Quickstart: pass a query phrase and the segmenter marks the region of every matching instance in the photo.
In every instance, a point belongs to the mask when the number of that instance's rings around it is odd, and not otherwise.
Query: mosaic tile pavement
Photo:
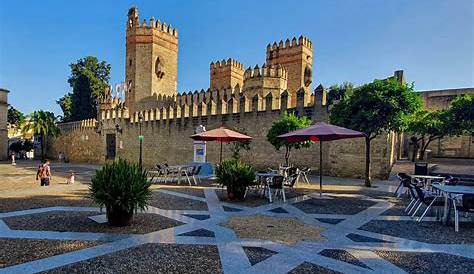
[[[139,249],[161,263],[146,262],[148,268],[163,267],[162,271],[173,273],[272,273],[428,273],[460,273],[474,269],[474,244],[464,242],[455,235],[452,227],[426,226],[422,228],[424,233],[443,233],[443,240],[440,244],[430,240],[432,235],[425,240],[422,234],[406,235],[403,224],[407,223],[410,229],[416,223],[406,216],[385,215],[395,204],[385,199],[356,194],[327,193],[321,197],[316,193],[294,197],[285,203],[277,202],[251,207],[220,201],[214,188],[205,188],[203,196],[169,190],[154,190],[162,196],[175,197],[178,202],[184,199],[196,202],[196,208],[192,202],[184,209],[177,209],[163,208],[151,206],[143,213],[158,215],[170,220],[168,225],[160,227],[156,231],[124,232],[94,232],[65,229],[49,231],[44,223],[36,229],[32,223],[27,228],[21,227],[21,218],[31,218],[64,212],[65,215],[74,212],[99,224],[106,222],[104,213],[93,207],[49,207],[0,213],[0,239],[16,239],[78,241],[93,241],[97,244],[85,248],[0,268],[0,273],[68,273],[93,266],[98,273],[102,269],[118,273],[128,271],[141,272],[136,261],[143,258],[132,252]],[[280,244],[272,241],[238,237],[234,231],[221,225],[232,216],[264,215],[279,218],[295,218],[305,224],[323,228],[324,241],[302,241],[292,245]],[[372,229],[371,223],[400,222],[399,230]],[[124,254],[132,251],[126,263],[114,263],[114,254]],[[474,235],[474,229],[467,227],[467,235]],[[14,229],[8,225],[8,220],[15,220]],[[104,264],[99,268],[97,260],[103,260]],[[427,218],[427,223],[433,223],[433,218]],[[113,269],[129,265],[127,269]],[[186,261],[186,256],[196,259]],[[127,260],[121,256],[118,260]]]

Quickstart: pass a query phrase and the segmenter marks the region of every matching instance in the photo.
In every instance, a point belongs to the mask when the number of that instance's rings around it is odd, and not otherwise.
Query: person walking
[[[39,177],[40,181],[40,185],[43,186],[49,186],[51,179],[52,173],[51,175],[50,162],[49,160],[45,160],[47,161],[42,165],[39,168],[37,172],[37,180]]]
[[[16,158],[15,152],[12,152],[11,157],[12,162],[11,163],[12,165],[16,165],[16,160],[15,156]]]

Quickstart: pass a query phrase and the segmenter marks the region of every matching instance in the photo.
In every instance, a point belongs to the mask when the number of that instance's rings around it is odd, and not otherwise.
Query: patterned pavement
[[[49,207],[0,213],[0,238],[23,239],[99,241],[98,245],[45,258],[0,268],[0,273],[36,273],[46,271],[57,273],[67,273],[75,269],[83,269],[85,261],[99,273],[101,268],[95,260],[103,258],[105,263],[108,257],[137,248],[158,249],[169,250],[180,250],[178,246],[199,248],[207,246],[217,248],[217,252],[209,251],[209,256],[217,256],[221,263],[215,266],[224,273],[388,273],[467,273],[474,268],[474,244],[470,242],[462,242],[454,233],[452,227],[442,227],[439,223],[430,233],[443,233],[445,238],[444,243],[435,243],[424,241],[423,237],[414,238],[402,237],[404,231],[386,233],[382,230],[375,232],[360,228],[372,222],[405,222],[411,225],[415,222],[406,216],[382,214],[396,205],[389,199],[375,195],[369,196],[353,193],[328,193],[320,197],[317,193],[300,196],[290,199],[285,203],[278,202],[251,207],[220,201],[215,188],[206,188],[202,197],[171,190],[154,190],[161,195],[165,194],[172,201],[174,197],[179,200],[184,199],[207,204],[207,211],[201,207],[194,209],[167,209],[151,206],[143,213],[156,214],[178,222],[172,226],[144,234],[123,234],[95,232],[49,231],[43,229],[34,231],[30,226],[27,231],[18,226],[14,231],[8,224],[9,220],[52,212],[97,212],[88,218],[98,223],[106,222],[105,215],[97,207]],[[233,230],[220,225],[233,216],[246,216],[263,215],[275,217],[295,218],[306,224],[323,228],[322,236],[327,239],[320,241],[302,241],[294,245],[286,245],[266,240],[239,238]],[[204,262],[201,270],[186,271],[188,262],[182,259],[183,254],[178,253],[174,256],[167,256],[176,272],[216,273],[216,269],[208,268]],[[117,267],[117,273],[122,273],[132,269],[119,269],[123,255],[113,261],[109,267]],[[474,228],[464,228],[466,235],[474,235]],[[427,218],[427,223],[434,224],[434,218]],[[204,251],[202,257],[207,256]]]

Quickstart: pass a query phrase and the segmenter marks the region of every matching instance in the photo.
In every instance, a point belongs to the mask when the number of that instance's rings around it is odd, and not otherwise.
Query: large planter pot
[[[238,186],[239,187],[233,186],[227,186],[227,192],[229,200],[244,200],[245,196],[246,187]]]
[[[106,214],[109,226],[113,226],[118,227],[129,226],[131,223],[133,216],[133,212],[128,212],[120,208],[114,207],[107,207],[106,210]]]

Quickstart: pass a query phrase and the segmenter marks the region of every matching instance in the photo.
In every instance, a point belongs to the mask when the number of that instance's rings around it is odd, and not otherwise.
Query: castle
[[[260,66],[256,65],[245,69],[243,64],[232,58],[210,63],[210,87],[205,90],[177,93],[178,30],[170,25],[153,18],[140,22],[138,8],[131,8],[128,12],[126,27],[126,56],[125,81],[127,88],[124,102],[108,94],[99,103],[97,119],[60,124],[62,135],[54,141],[50,153],[55,155],[62,150],[72,161],[99,162],[121,158],[137,162],[138,158],[139,134],[144,137],[144,150],[143,159],[145,166],[151,167],[158,163],[166,162],[171,164],[192,162],[193,156],[193,142],[189,137],[199,125],[204,125],[208,130],[222,125],[243,130],[254,138],[251,144],[251,150],[242,152],[242,159],[259,168],[279,165],[283,160],[283,153],[274,149],[266,140],[266,135],[272,123],[286,111],[306,116],[315,121],[328,121],[328,107],[326,103],[326,90],[320,85],[313,90],[313,43],[307,38],[302,36],[268,44],[266,48],[266,63]],[[326,143],[323,149],[323,168],[327,174],[352,177],[362,177],[364,170],[364,141],[357,139]],[[385,133],[376,138],[372,146],[372,172],[374,177],[387,177],[400,149],[397,134]],[[291,160],[294,164],[318,169],[319,153],[317,145],[294,153]],[[207,148],[207,161],[216,162],[218,158],[218,146],[208,143]],[[403,82],[403,71],[396,71],[393,77]],[[229,146],[224,147],[224,158],[230,154]]]

